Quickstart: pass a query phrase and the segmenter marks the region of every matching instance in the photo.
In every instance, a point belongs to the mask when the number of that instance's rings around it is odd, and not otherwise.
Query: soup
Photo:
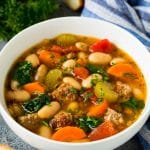
[[[133,59],[127,54],[107,39],[99,39],[91,37],[68,34],[62,34],[52,39],[46,39],[29,49],[16,60],[9,72],[6,80],[5,89],[5,96],[8,110],[15,120],[24,127],[41,136],[51,139],[64,142],[88,142],[102,139],[118,133],[127,128],[137,120],[145,104],[146,94],[146,87],[143,75]]]

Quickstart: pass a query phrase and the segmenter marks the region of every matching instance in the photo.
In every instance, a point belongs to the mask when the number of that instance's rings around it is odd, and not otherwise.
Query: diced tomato
[[[107,39],[103,39],[99,41],[90,46],[90,52],[98,52],[111,53],[113,50],[113,46],[109,40]]]
[[[62,53],[63,52],[63,48],[59,46],[55,45],[53,45],[50,50],[54,52]]]
[[[54,45],[50,48],[51,49],[49,50],[54,52],[66,54],[70,52],[78,52],[78,50],[75,46],[71,46],[64,48],[65,47],[61,47],[57,45]]]
[[[83,79],[87,78],[89,74],[89,72],[86,68],[82,67],[76,67],[73,72],[75,76],[80,78]]]
[[[90,99],[91,99],[91,101],[93,104],[97,104],[97,98],[94,94]]]
[[[109,121],[106,121],[100,125],[91,132],[88,137],[91,139],[89,140],[94,140],[92,141],[102,139],[113,135],[117,133],[117,131],[114,127],[113,123]]]

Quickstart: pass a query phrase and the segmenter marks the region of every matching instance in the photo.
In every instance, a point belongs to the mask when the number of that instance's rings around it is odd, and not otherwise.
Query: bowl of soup
[[[139,131],[149,116],[150,110],[149,92],[150,86],[150,75],[148,61],[149,63],[150,56],[143,44],[128,32],[119,27],[107,22],[94,19],[79,17],[64,17],[45,21],[34,25],[22,31],[9,41],[0,53],[0,63],[2,64],[0,69],[1,77],[0,110],[3,117],[10,128],[20,137],[26,142],[39,149],[46,150],[50,149],[59,150],[73,150],[77,149],[86,150],[91,149],[95,150],[102,149],[114,149],[127,141]]]

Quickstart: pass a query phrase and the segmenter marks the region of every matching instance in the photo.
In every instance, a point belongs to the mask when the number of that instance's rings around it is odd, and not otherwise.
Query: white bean
[[[98,64],[103,65],[108,64],[111,60],[112,58],[110,54],[107,54],[99,52],[94,52],[96,53],[91,53],[88,58],[90,63],[94,64]]]
[[[114,65],[120,63],[125,63],[127,61],[125,59],[120,57],[115,57],[117,58],[113,58],[110,62],[110,65]]]
[[[39,118],[43,119],[47,119],[52,117],[59,111],[61,106],[60,105],[57,101],[54,101],[52,102],[48,105],[43,106],[38,112],[38,114]]]
[[[81,51],[87,51],[88,49],[88,45],[85,43],[81,42],[77,42],[76,44],[75,42],[75,46]]]
[[[38,67],[36,74],[35,75],[35,80],[38,81],[42,82],[44,79],[48,71],[48,67],[46,65],[42,64]]]
[[[15,91],[8,91],[6,94],[7,99],[10,100],[15,100],[17,102],[23,102],[28,100],[32,97],[31,96],[27,91],[23,90],[17,90]]]
[[[52,134],[52,132],[51,128],[43,125],[38,129],[38,133],[41,137],[42,136],[46,138],[51,138]]]
[[[133,88],[133,93],[134,97],[140,100],[144,100],[144,95],[141,90],[137,88]]]
[[[87,77],[87,78],[82,81],[82,87],[87,88],[91,88],[93,84],[97,84],[95,83],[100,81],[101,79],[102,81],[102,76],[99,74],[91,74],[91,75]]]
[[[15,80],[11,80],[10,86],[12,90],[18,90],[19,82]]]
[[[76,64],[75,60],[71,59],[70,59],[66,61],[65,61],[62,66],[62,68],[66,73],[70,73],[75,66]]]
[[[37,67],[40,63],[38,56],[35,54],[31,54],[27,56],[25,60],[31,63],[33,67]]]
[[[81,86],[79,82],[73,78],[71,77],[64,77],[63,80],[64,83],[66,83],[79,90],[81,89]]]

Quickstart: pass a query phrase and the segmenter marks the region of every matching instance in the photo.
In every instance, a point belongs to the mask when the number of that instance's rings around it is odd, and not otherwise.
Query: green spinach
[[[15,71],[14,70],[13,79],[18,81],[20,84],[21,85],[25,84],[29,82],[31,82],[31,78],[33,67],[32,69],[32,64],[26,61],[22,61],[24,62],[20,62],[17,67]]]
[[[86,67],[89,71],[91,73],[98,73],[102,75],[103,76],[103,80],[106,81],[110,79],[109,74],[108,76],[107,72],[103,69],[104,68],[99,65],[87,64]]]
[[[41,107],[45,105],[50,104],[50,100],[51,101],[49,96],[45,94],[40,94],[40,95],[29,101],[25,102],[24,103],[22,106],[25,112],[29,113],[33,113],[38,111]]]
[[[144,108],[145,105],[143,100],[138,100],[133,97],[128,100],[128,101],[121,103],[122,106],[131,108],[136,110]]]
[[[85,116],[81,117],[76,121],[76,124],[86,132],[88,133],[93,129],[95,128],[103,122],[104,121],[100,118]]]

